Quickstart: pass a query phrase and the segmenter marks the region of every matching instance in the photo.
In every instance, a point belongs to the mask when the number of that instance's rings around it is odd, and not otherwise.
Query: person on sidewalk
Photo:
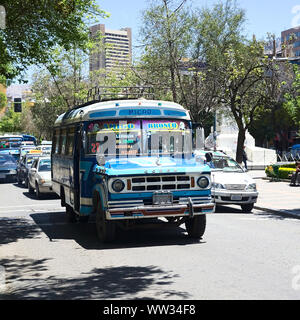
[[[292,186],[296,186],[294,185],[298,184],[298,177],[300,170],[300,162],[296,162],[296,171],[292,174],[291,181],[290,185]]]
[[[248,171],[247,164],[247,159],[248,161],[247,155],[245,150],[245,146],[243,146],[243,151],[242,160],[244,164],[246,171]]]

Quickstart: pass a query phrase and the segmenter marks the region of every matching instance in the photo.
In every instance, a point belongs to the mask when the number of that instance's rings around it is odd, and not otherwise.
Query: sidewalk
[[[288,182],[275,182],[263,179],[266,175],[264,170],[249,170],[247,173],[253,178],[254,178],[257,185],[257,189],[259,193],[258,197],[257,202],[254,207],[255,209],[263,210],[277,214],[294,217],[300,218],[300,187],[291,187]]]

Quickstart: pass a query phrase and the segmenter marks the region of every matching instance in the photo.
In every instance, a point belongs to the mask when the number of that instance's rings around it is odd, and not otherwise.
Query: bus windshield
[[[90,122],[87,127],[86,154],[99,154],[106,157],[111,156],[124,156],[159,155],[170,155],[168,154],[191,152],[191,142],[192,136],[188,121],[184,121],[175,119],[152,119],[142,120],[102,120]]]
[[[22,138],[14,137],[6,137],[4,138],[0,138],[0,149],[6,149],[15,148],[19,148],[21,146]]]

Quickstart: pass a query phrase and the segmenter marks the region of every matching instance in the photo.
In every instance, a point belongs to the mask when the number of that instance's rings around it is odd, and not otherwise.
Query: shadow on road
[[[231,213],[244,214],[249,214],[242,211],[241,207],[236,205],[236,207],[223,205],[217,205],[216,208],[215,213],[221,213],[223,214],[228,213],[233,214]]]
[[[128,230],[129,231],[119,230],[116,240],[110,244],[102,244],[98,239],[96,232],[96,228],[93,215],[89,223],[66,223],[65,212],[56,212],[47,214],[43,213],[36,213],[29,215],[48,237],[50,241],[53,241],[61,239],[73,239],[81,246],[86,249],[100,249],[98,250],[140,247],[157,246],[182,245],[205,243],[193,240],[188,238],[184,229],[180,227],[165,228],[160,226],[156,228],[148,228]]]
[[[4,244],[9,244],[7,243],[15,242],[20,239],[24,239],[31,238],[35,237],[41,233],[41,231],[39,227],[35,224],[31,222],[27,219],[21,218],[1,218],[0,221],[0,246]]]
[[[28,259],[23,257],[16,256],[11,259],[4,259],[0,260],[0,265],[4,266],[6,273],[6,291],[0,297],[1,300],[14,299],[55,299],[132,299],[154,299],[157,297],[165,299],[185,299],[189,298],[188,293],[181,291],[174,291],[164,286],[170,286],[178,275],[171,272],[167,272],[155,266],[121,266],[115,267],[95,268],[86,273],[82,273],[73,277],[67,275],[64,277],[49,275],[47,265],[47,259],[37,260]],[[146,292],[151,288],[151,298]]]
[[[286,214],[283,212],[279,214],[280,213],[272,213],[265,211],[261,211],[253,213],[253,212],[249,213],[243,212],[242,209],[228,205],[229,206],[223,205],[215,207],[217,208],[214,214],[233,214],[247,216],[255,216],[256,218],[265,219],[280,220],[289,219],[293,219],[300,220],[300,215],[299,217]],[[299,213],[299,209],[297,210],[289,210],[290,213]],[[284,211],[284,209],[281,210]]]
[[[24,190],[23,195],[30,199],[39,201],[55,199],[55,200],[59,199],[58,195],[54,193],[41,194],[41,196],[38,200],[36,197],[35,193],[31,194],[27,191],[25,191]]]

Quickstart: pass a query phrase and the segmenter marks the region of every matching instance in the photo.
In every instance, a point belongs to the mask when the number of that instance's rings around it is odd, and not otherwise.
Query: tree
[[[16,113],[10,108],[5,115],[1,118],[0,125],[0,132],[20,132],[22,131],[21,120],[21,115],[20,113]]]
[[[89,39],[87,24],[96,21],[96,17],[105,17],[106,13],[97,6],[94,0],[74,0],[70,1],[64,0],[2,0],[1,3],[5,8],[6,12],[6,29],[0,29],[0,75],[4,75],[11,78],[25,70],[31,65],[50,63],[52,59],[52,50],[58,45],[68,51],[74,44],[84,50],[86,49],[86,44]]]
[[[299,128],[300,124],[300,69],[296,64],[294,67],[294,80],[292,84],[290,92],[285,93],[285,99],[284,106],[285,110],[293,119],[297,124]]]
[[[143,45],[143,51],[140,63],[137,69],[137,73],[144,83],[154,86],[160,98],[164,97],[167,99],[177,102],[184,100],[185,93],[182,87],[182,77],[180,73],[180,65],[183,58],[187,57],[189,47],[192,40],[192,35],[193,20],[190,11],[184,7],[186,0],[181,1],[169,0],[160,0],[158,5],[156,2],[151,4],[149,8],[142,13],[143,24],[140,31],[141,41]]]
[[[74,46],[67,52],[62,48],[56,48],[53,57],[53,61],[51,65],[47,65],[37,73],[34,76],[32,88],[34,95],[36,101],[34,107],[30,108],[31,112],[32,120],[35,126],[35,129],[42,138],[47,139],[51,139],[54,123],[57,118],[57,116],[67,111],[71,108],[81,103],[82,100],[87,98],[89,89],[96,85],[99,86],[126,86],[133,85],[135,80],[135,76],[129,68],[120,69],[119,72],[106,72],[102,70],[88,74],[86,66],[89,57],[84,51]],[[89,43],[89,48],[94,48],[93,44]]]
[[[220,3],[211,9],[204,9],[198,26],[199,34],[198,43],[196,52],[202,57],[207,65],[207,70],[208,78],[214,83],[213,88],[214,101],[220,108],[224,109],[228,108],[238,127],[238,135],[236,156],[236,160],[240,163],[242,162],[242,155],[246,132],[253,122],[257,113],[261,108],[271,105],[274,97],[278,95],[278,89],[280,85],[280,78],[272,60],[265,56],[262,42],[256,41],[255,37],[251,40],[246,39],[243,35],[242,30],[245,19],[245,15],[243,10],[237,7],[234,1],[228,0],[224,4]]]

